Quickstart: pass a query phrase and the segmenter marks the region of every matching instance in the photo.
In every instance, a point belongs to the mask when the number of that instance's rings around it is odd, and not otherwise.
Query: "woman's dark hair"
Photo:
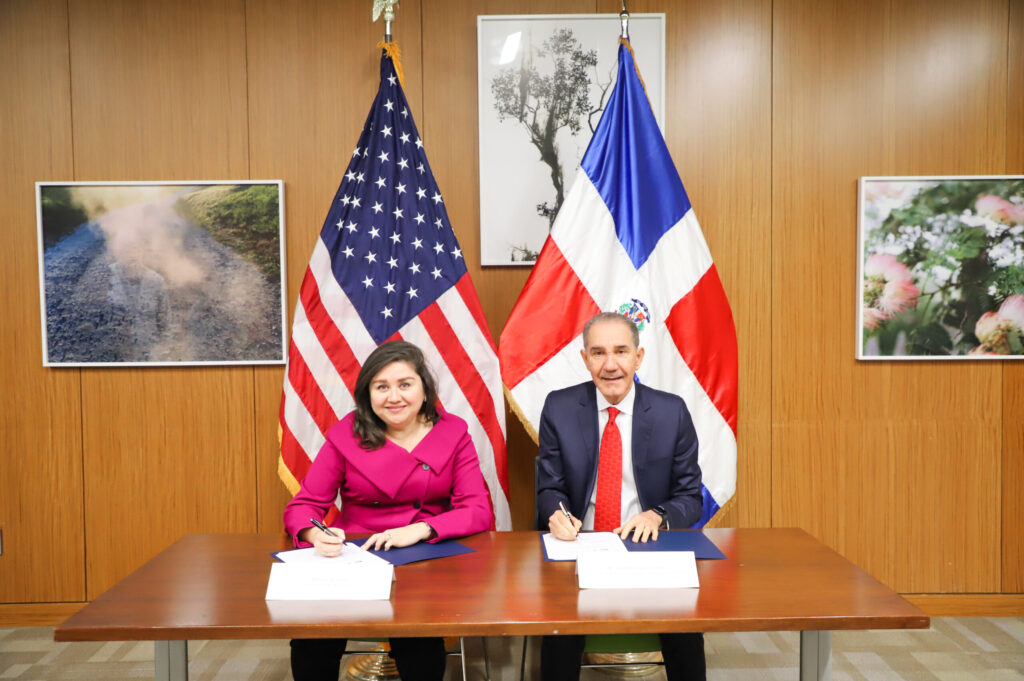
[[[360,447],[369,450],[374,450],[383,446],[385,442],[386,426],[373,410],[370,398],[370,384],[374,377],[387,366],[395,362],[407,362],[414,368],[422,383],[425,399],[419,414],[432,424],[436,424],[440,417],[437,410],[437,394],[435,382],[426,364],[422,351],[414,344],[404,341],[391,341],[378,346],[369,356],[359,372],[355,386],[355,398],[356,406],[353,430],[361,440]]]

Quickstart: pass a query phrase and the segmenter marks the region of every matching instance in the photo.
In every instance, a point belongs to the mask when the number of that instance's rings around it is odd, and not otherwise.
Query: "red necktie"
[[[620,431],[614,421],[619,411],[616,407],[608,407],[608,421],[602,436],[599,455],[594,527],[595,531],[611,531],[621,524],[622,442]]]

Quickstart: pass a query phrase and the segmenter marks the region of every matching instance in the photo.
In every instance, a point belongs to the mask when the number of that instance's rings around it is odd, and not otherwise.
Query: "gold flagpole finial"
[[[373,0],[372,19],[374,22],[383,15],[385,23],[385,31],[384,42],[388,43],[392,43],[392,36],[391,25],[395,17],[395,8],[398,4],[398,0]]]

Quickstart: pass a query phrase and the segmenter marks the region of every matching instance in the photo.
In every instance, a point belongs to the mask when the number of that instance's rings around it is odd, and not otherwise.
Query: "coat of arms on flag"
[[[699,461],[703,477],[703,513],[698,525],[705,525],[734,494],[736,481],[737,365],[736,334],[728,301],[700,228],[647,99],[627,41],[620,44],[617,82],[567,198],[502,334],[499,346],[503,379],[514,410],[535,439],[543,404],[548,392],[589,379],[580,357],[582,324],[599,311],[617,311],[637,322],[646,356],[637,377],[643,384],[682,396],[692,416],[699,440]]]
[[[378,344],[400,337],[421,347],[436,377],[440,406],[466,420],[490,494],[497,529],[510,529],[503,398],[496,350],[402,87],[397,46],[382,42],[379,89],[323,226],[302,283],[294,317],[280,412],[281,450],[279,473],[293,495],[325,440],[327,430],[354,408],[353,389],[362,363]]]

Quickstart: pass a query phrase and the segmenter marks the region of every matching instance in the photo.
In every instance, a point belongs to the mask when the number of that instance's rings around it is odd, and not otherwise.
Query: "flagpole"
[[[622,8],[619,16],[621,25],[621,39],[628,41],[629,40],[628,25],[630,15],[626,8],[626,1],[622,0]]]

